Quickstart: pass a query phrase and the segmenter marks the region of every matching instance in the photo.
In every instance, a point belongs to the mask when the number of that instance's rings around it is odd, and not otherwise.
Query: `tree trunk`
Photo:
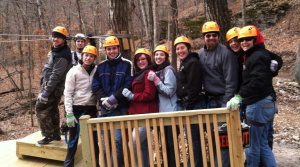
[[[78,18],[79,28],[80,32],[85,33],[86,32],[84,27],[84,23],[82,19],[80,5],[80,0],[76,0],[76,6],[78,13]]]
[[[108,1],[109,5],[109,19],[110,29],[114,31],[115,33],[119,33],[119,34],[123,31],[125,31],[127,33],[129,32],[128,23],[128,0],[110,0]]]
[[[158,43],[160,39],[159,19],[158,20],[159,16],[158,18],[157,4],[157,0],[153,0],[152,2],[152,6],[153,22],[153,32],[154,30],[153,37],[154,37],[153,40],[153,44],[155,47]]]
[[[36,0],[37,8],[38,16],[39,24],[39,28],[43,30],[47,29],[46,28],[46,25],[44,17],[43,7],[42,0]]]
[[[245,6],[246,1],[245,0],[241,0],[241,4],[242,18],[242,25],[245,26],[246,25],[245,14],[245,9],[246,11]]]
[[[216,21],[219,25],[221,28],[221,40],[224,44],[226,42],[225,37],[226,32],[231,28],[231,22],[230,15],[228,7],[227,0],[204,0],[205,8],[205,12],[206,20],[209,21]]]
[[[168,40],[172,42],[171,45],[171,54],[170,54],[172,59],[171,62],[172,66],[176,69],[177,69],[177,57],[174,45],[173,44],[174,41],[176,37],[177,33],[178,12],[177,1],[175,0],[170,0],[170,5],[169,14],[168,14],[170,18],[168,24]]]

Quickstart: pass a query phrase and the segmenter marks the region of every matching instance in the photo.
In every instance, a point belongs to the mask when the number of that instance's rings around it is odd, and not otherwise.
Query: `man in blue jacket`
[[[100,117],[108,117],[113,116],[128,115],[128,102],[126,98],[122,94],[122,89],[126,88],[130,89],[133,78],[132,76],[133,70],[131,61],[123,58],[120,52],[120,44],[118,38],[113,36],[106,37],[103,45],[107,56],[107,59],[99,64],[95,75],[92,84],[92,90],[94,94],[96,94],[99,103],[100,109]],[[119,129],[114,131],[115,142],[117,153],[118,166],[120,167],[122,166],[123,156],[122,145],[121,130]]]

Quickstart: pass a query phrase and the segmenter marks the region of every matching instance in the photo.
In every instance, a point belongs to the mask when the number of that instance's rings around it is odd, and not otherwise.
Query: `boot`
[[[51,137],[46,137],[43,139],[38,141],[38,144],[42,145],[46,145],[53,141],[54,139]]]

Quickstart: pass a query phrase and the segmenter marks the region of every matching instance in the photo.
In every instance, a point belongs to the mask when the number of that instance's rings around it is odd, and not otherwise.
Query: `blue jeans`
[[[191,125],[192,142],[193,146],[194,159],[195,163],[195,167],[202,167],[203,165],[203,158],[202,156],[200,139],[199,126],[198,124],[195,124]],[[190,108],[188,108],[188,110],[199,109],[204,109],[206,105],[205,102],[206,101],[200,101],[196,103]],[[182,104],[178,103],[177,106],[177,111],[181,111],[185,109]],[[188,165],[189,166],[191,166],[189,160]]]
[[[123,151],[122,138],[121,129],[115,129],[114,132],[115,141],[116,149],[116,154],[118,155],[114,155],[111,150],[111,162],[112,162],[111,166],[115,166],[113,164],[113,156],[117,156],[118,166],[118,167],[122,167],[123,163]],[[114,116],[127,115],[128,109],[126,108],[116,108],[115,110],[111,110],[111,111],[104,109],[106,108],[101,107],[101,115],[97,116],[100,117],[107,117]],[[107,159],[105,153],[105,146],[104,139],[102,139],[103,146],[104,150],[105,160]],[[109,134],[108,139],[109,137],[109,141],[111,141],[110,138],[111,138]],[[111,148],[111,143],[109,143],[110,145],[110,150]],[[102,134],[104,137],[103,133],[102,131]]]
[[[250,147],[246,149],[247,167],[258,167],[261,160],[265,167],[276,167],[276,161],[273,153],[268,143],[269,130],[273,121],[275,113],[275,103],[272,98],[273,97],[269,96],[257,102],[246,107],[246,115],[247,119],[250,123],[251,127],[250,128]]]
[[[149,165],[149,157],[148,148],[147,135],[147,131],[145,127],[139,127],[138,131],[139,131],[140,142],[141,146],[142,160],[142,167],[148,167]],[[135,157],[135,161],[136,167],[138,167],[138,157],[137,153],[138,153],[136,140],[137,138],[135,131],[135,129],[134,128],[132,132],[133,140],[133,144]]]
[[[211,108],[215,108],[226,107],[226,103],[224,103],[222,95],[217,98],[212,98],[208,97],[206,105],[208,109]],[[222,165],[224,167],[230,167],[230,162],[229,149],[221,149]],[[214,142],[215,140],[215,136],[216,135],[212,134],[213,145],[214,149],[214,157],[215,165],[218,166],[218,163],[216,153],[216,143]],[[213,128],[213,124],[211,124],[211,131],[214,132]]]

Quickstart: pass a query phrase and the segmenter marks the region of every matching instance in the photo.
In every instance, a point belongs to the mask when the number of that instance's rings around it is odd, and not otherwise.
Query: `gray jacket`
[[[47,91],[50,95],[55,89],[59,88],[64,89],[64,86],[66,75],[69,70],[72,66],[72,60],[70,48],[66,45],[62,46],[64,47],[58,48],[52,48],[51,52],[49,52],[48,57],[49,57],[48,61],[44,66],[42,73],[42,77],[41,82],[43,86],[43,89]]]
[[[161,82],[156,86],[159,93],[159,112],[163,112],[176,111],[176,103],[177,99],[176,92],[177,87],[176,82],[175,69],[171,66],[170,65],[159,71],[156,72],[161,80]]]
[[[212,96],[223,96],[223,102],[225,103],[233,97],[237,90],[238,82],[238,66],[237,57],[225,46],[219,43],[213,50],[209,50],[205,47],[200,50],[199,55],[201,67],[203,72],[202,77],[203,75],[203,81],[205,93]]]

